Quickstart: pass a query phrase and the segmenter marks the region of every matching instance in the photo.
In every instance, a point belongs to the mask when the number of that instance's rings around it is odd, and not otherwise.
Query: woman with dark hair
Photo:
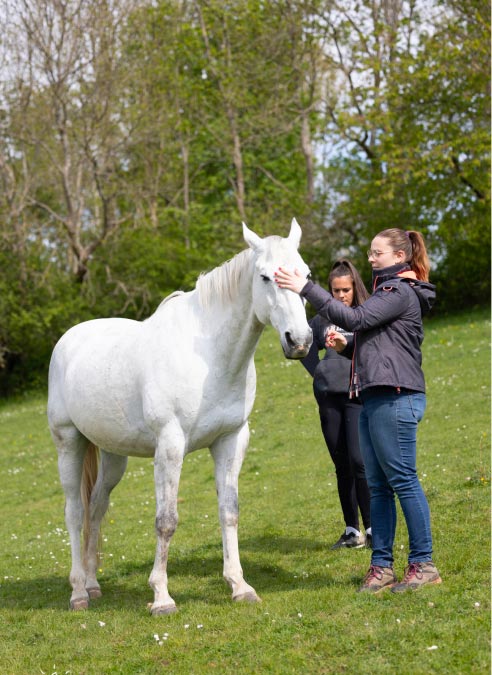
[[[359,426],[359,439],[371,496],[372,554],[370,567],[359,591],[376,593],[390,587],[393,592],[416,590],[427,584],[438,584],[442,580],[432,558],[432,541],[429,506],[417,475],[416,462],[417,427],[424,414],[426,401],[421,349],[423,338],[422,315],[430,310],[435,299],[435,287],[428,282],[430,266],[423,237],[419,232],[391,228],[383,231],[374,237],[367,255],[373,271],[373,293],[367,301],[356,307],[347,307],[327,291],[307,280],[297,271],[291,272],[280,268],[275,275],[279,286],[299,293],[310,302],[319,314],[355,335],[351,346],[343,335],[334,335],[328,342],[338,351],[352,357],[351,394],[361,400],[362,404]],[[397,517],[395,493],[402,508],[409,536],[408,565],[402,580],[398,583],[393,567],[393,549]]]
[[[313,341],[309,354],[301,361],[313,378],[313,390],[318,405],[321,428],[328,450],[335,466],[338,493],[345,525],[345,531],[331,549],[371,547],[370,513],[370,496],[359,446],[358,427],[361,407],[359,399],[349,399],[349,389],[351,365],[350,360],[340,355],[333,349],[326,347],[327,336],[339,333],[350,341],[353,334],[335,326],[323,316],[316,315],[310,322],[313,333]],[[329,277],[331,295],[350,308],[362,304],[369,296],[358,272],[350,261],[343,259],[334,263]],[[359,523],[359,509],[365,530],[365,538],[361,533]],[[319,352],[324,349],[325,353],[320,361]]]

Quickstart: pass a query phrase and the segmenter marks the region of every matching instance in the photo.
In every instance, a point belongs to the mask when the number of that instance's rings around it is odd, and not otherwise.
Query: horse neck
[[[232,375],[247,366],[253,357],[260,337],[265,326],[259,322],[255,315],[252,303],[252,273],[251,266],[245,266],[241,273],[233,290],[223,293],[221,299],[217,299],[201,304],[199,300],[201,317],[200,321],[203,331],[215,336],[214,345],[221,363],[227,364],[227,369]]]
[[[254,356],[259,340],[264,329],[264,325],[258,321],[254,312],[251,304],[240,307],[230,307],[230,312],[224,325],[230,328],[230,332],[225,334],[224,339],[220,341],[221,361],[227,364],[227,369],[233,374],[246,367]]]

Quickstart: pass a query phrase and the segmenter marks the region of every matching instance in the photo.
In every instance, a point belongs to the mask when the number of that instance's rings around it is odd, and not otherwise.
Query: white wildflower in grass
[[[185,629],[189,629],[190,625],[189,627],[189,624],[185,624],[184,627]]]
[[[201,629],[203,628],[203,624],[198,624],[197,627],[197,629]]]
[[[302,616],[303,616],[301,612],[298,612],[297,616],[300,618],[302,618]]]
[[[474,607],[478,609],[480,606],[480,602],[475,602],[474,605]]]
[[[429,647],[426,649],[429,651],[437,650],[438,648],[438,646],[437,645],[433,645]]]
[[[159,636],[158,634],[154,634],[153,637],[155,641],[159,641]]]
[[[399,625],[401,622],[402,621],[398,618],[397,617],[396,621]]]
[[[98,621],[98,623],[100,627],[104,627],[106,625],[105,622],[102,621]]]

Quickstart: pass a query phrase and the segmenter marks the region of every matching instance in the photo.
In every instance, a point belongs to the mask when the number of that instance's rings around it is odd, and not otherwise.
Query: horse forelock
[[[215,268],[209,272],[200,275],[196,283],[196,288],[201,303],[204,307],[208,306],[213,302],[225,303],[233,301],[237,296],[241,280],[243,279],[245,274],[251,270],[251,261],[253,253],[250,249],[246,249],[235,256],[230,260]]]

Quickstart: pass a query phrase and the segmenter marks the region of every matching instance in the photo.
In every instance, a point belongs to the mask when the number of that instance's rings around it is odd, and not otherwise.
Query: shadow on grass
[[[313,590],[340,585],[347,582],[333,579],[329,571],[323,568],[318,572],[302,572],[303,563],[309,559],[308,552],[325,550],[325,545],[308,539],[281,537],[270,537],[266,535],[245,540],[240,543],[241,562],[246,580],[253,586],[261,597],[263,593],[278,593],[296,590]],[[170,591],[178,606],[199,602],[220,606],[231,603],[231,592],[222,577],[222,550],[220,544],[207,545],[187,551],[171,551],[168,569]],[[153,566],[153,559],[138,562],[118,561],[111,570],[99,577],[103,597],[91,603],[91,608],[102,610],[145,608],[152,599],[152,592],[148,585],[148,578]],[[4,580],[0,588],[0,603],[3,609],[26,611],[36,609],[68,609],[70,593],[68,575],[59,574],[16,580]],[[300,563],[292,562],[292,554],[299,554]],[[262,552],[269,557],[269,561],[262,561]],[[275,564],[271,563],[272,554],[276,560]]]

